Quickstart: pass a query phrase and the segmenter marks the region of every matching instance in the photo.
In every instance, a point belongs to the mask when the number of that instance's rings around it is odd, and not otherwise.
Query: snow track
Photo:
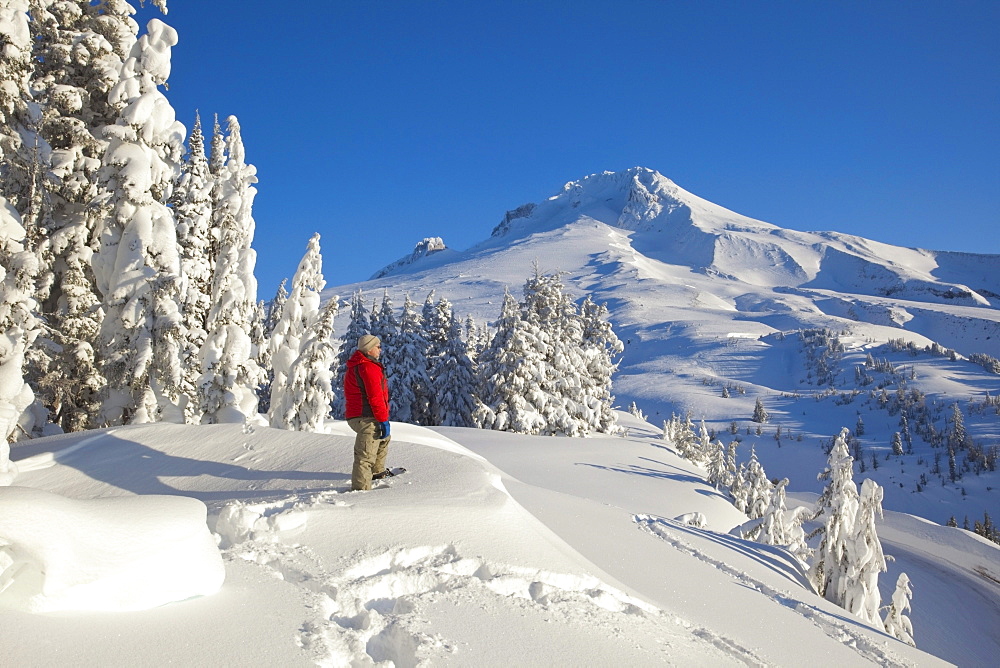
[[[662,614],[654,607],[587,575],[560,573],[505,564],[463,555],[455,544],[402,547],[369,556],[360,553],[346,560],[346,566],[332,570],[308,548],[284,542],[282,530],[269,519],[303,511],[306,505],[296,498],[268,504],[272,514],[261,514],[252,533],[234,531],[223,526],[242,514],[222,512],[218,524],[227,534],[245,538],[226,549],[226,559],[249,561],[270,572],[272,576],[298,587],[314,617],[302,621],[295,643],[317,664],[325,666],[366,665],[389,662],[396,666],[476,662],[489,658],[481,637],[468,639],[468,617],[483,616],[477,631],[487,636],[486,644],[502,653],[510,642],[510,629],[495,626],[491,621],[515,613],[528,623],[526,640],[539,622],[550,632],[583,639],[611,631],[610,636],[597,641],[599,656],[625,655],[633,663],[671,663],[667,650],[685,649],[680,656],[712,656],[723,663],[764,664],[746,650],[708,631]],[[319,497],[311,502],[313,511],[342,510],[344,506],[322,508],[328,497]],[[302,526],[301,522],[288,522],[288,526]],[[451,630],[456,636],[435,631]],[[718,652],[706,650],[706,643]]]

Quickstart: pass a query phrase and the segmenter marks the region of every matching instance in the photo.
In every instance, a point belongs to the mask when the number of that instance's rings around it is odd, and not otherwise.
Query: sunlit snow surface
[[[48,554],[48,565],[77,586],[75,612],[32,614],[9,594],[37,584],[37,574],[14,574],[0,600],[0,651],[10,665],[52,665],[70,656],[82,665],[364,665],[389,660],[395,665],[859,665],[935,665],[935,657],[894,640],[811,594],[795,561],[778,549],[738,540],[727,532],[746,519],[702,480],[702,472],[676,456],[657,431],[625,415],[630,436],[581,439],[545,438],[455,428],[434,430],[394,424],[389,464],[409,469],[368,493],[348,491],[353,436],[343,423],[332,423],[330,434],[306,434],[233,425],[195,427],[163,424],[45,439],[13,447],[21,471],[17,487],[0,491],[0,518],[24,516],[18,503],[32,501],[32,547]],[[914,627],[921,648],[961,665],[986,665],[1000,648],[989,631],[1000,625],[995,578],[1000,572],[1000,549],[969,534],[888,512],[885,524],[887,552],[897,555],[914,584]],[[156,592],[170,585],[186,599],[126,615],[107,612],[113,581],[153,606]],[[25,522],[0,521],[5,553],[24,551]],[[225,565],[225,582],[217,593],[205,585],[213,553]],[[159,560],[142,561],[139,546],[160,552],[173,545]],[[87,597],[86,574],[104,565]],[[892,563],[882,585],[890,587],[900,566]],[[80,522],[69,536],[66,516]],[[197,513],[207,505],[207,523]]]

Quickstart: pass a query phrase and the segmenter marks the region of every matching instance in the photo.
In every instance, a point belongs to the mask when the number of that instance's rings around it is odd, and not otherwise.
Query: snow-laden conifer
[[[346,410],[346,403],[342,389],[348,361],[357,349],[357,344],[360,337],[369,333],[371,328],[370,315],[364,301],[363,293],[359,289],[351,298],[351,305],[350,318],[347,329],[340,339],[339,350],[335,366],[334,387],[341,391],[336,392],[333,404],[333,416],[338,419],[344,419]]]
[[[844,427],[835,440],[830,452],[826,468],[817,478],[828,481],[818,501],[814,518],[824,522],[811,535],[819,534],[821,539],[809,571],[810,579],[818,594],[840,606],[845,607],[846,588],[850,565],[847,544],[853,539],[859,501],[858,491],[853,479],[853,459],[850,455],[847,444],[849,430]]]
[[[542,411],[547,401],[539,385],[539,379],[544,373],[545,360],[543,342],[537,329],[522,316],[520,307],[508,290],[505,294],[500,315],[494,326],[494,335],[480,357],[480,373],[483,383],[481,393],[482,402],[476,413],[477,423],[484,428],[530,434],[537,434],[546,426]]]
[[[332,339],[335,318],[339,309],[338,301],[331,298],[323,308],[319,315],[304,333],[301,352],[294,361],[289,373],[288,384],[290,391],[286,395],[294,400],[284,403],[284,411],[278,421],[285,428],[298,431],[321,432],[330,412],[330,408],[334,395],[332,367],[336,357],[336,349]]]
[[[264,381],[264,373],[257,363],[257,354],[250,336],[257,318],[257,284],[253,273],[257,254],[251,247],[255,226],[252,216],[252,203],[257,190],[251,185],[257,181],[255,168],[245,162],[245,151],[237,118],[231,115],[227,120],[228,132],[226,143],[228,159],[215,179],[221,195],[212,216],[216,238],[215,264],[211,276],[211,306],[206,320],[207,337],[200,353],[202,372],[198,387],[203,422],[241,422],[257,413],[256,387]]]
[[[535,274],[527,279],[523,288],[524,298],[522,312],[529,325],[536,329],[543,355],[542,373],[539,378],[540,393],[546,399],[540,406],[545,425],[541,433],[574,436],[586,435],[591,429],[585,414],[587,399],[584,394],[584,377],[587,373],[583,353],[583,325],[576,308],[565,291],[559,273],[542,275],[536,267]]]
[[[19,418],[33,400],[33,392],[23,379],[24,354],[38,333],[38,324],[34,313],[33,282],[37,267],[36,257],[22,246],[25,233],[16,210],[4,198],[0,197],[0,485],[10,485],[16,474],[16,468],[10,461],[8,443],[18,425]]]
[[[440,354],[434,358],[434,370],[432,380],[432,390],[437,399],[437,405],[439,413],[439,425],[470,427],[475,425],[474,416],[478,409],[479,400],[477,386],[477,376],[475,367],[467,352],[466,344],[461,335],[461,323],[454,315],[451,305],[445,300],[439,300],[439,307],[445,316],[450,318],[450,324],[445,342]]]
[[[583,401],[587,415],[587,420],[596,432],[613,433],[616,427],[617,415],[613,408],[612,377],[618,367],[617,359],[624,350],[624,346],[615,333],[608,318],[608,310],[606,304],[596,304],[588,294],[579,309],[582,320],[582,351],[587,373],[583,375]]]
[[[108,95],[119,84],[123,63],[135,44],[138,27],[132,17],[135,8],[123,1],[95,3],[84,0],[30,0],[31,32],[34,55],[32,89],[41,114],[36,154],[50,147],[47,173],[37,181],[50,215],[33,218],[34,248],[42,263],[41,278],[37,283],[40,312],[50,326],[51,347],[36,347],[40,354],[32,358],[42,401],[51,409],[53,419],[68,431],[96,426],[100,421],[100,397],[106,382],[97,359],[101,347],[98,340],[104,313],[92,266],[92,256],[100,249],[101,233],[106,208],[91,206],[99,194],[99,171],[109,143],[103,128],[116,122],[122,102]]]
[[[109,100],[120,110],[117,122],[104,130],[109,142],[100,174],[101,196],[97,202],[103,217],[100,235],[101,247],[92,264],[107,315],[102,325],[100,338],[103,372],[108,381],[101,415],[105,424],[138,423],[160,419],[181,420],[179,276],[180,268],[173,213],[165,204],[179,165],[184,130],[158,86],[165,83],[170,67],[170,49],[177,41],[177,32],[156,18],[147,25],[147,34],[137,41],[123,64],[119,82],[109,93]]]
[[[427,372],[426,352],[428,345],[424,338],[420,312],[407,293],[405,297],[397,333],[391,346],[383,349],[386,367],[386,373],[391,394],[392,419],[415,424],[426,424],[430,421],[429,411],[431,390],[431,382]]]
[[[767,422],[769,419],[769,415],[765,409],[759,396],[755,401],[755,405],[751,420],[756,423],[761,424]]]
[[[891,603],[887,608],[884,626],[886,633],[914,647],[913,628],[910,618],[906,615],[911,606],[912,593],[911,584],[906,573],[901,573],[898,578],[894,592],[891,599]]]
[[[730,486],[730,496],[735,507],[741,512],[746,513],[748,509],[749,495],[749,487],[747,479],[747,470],[745,465],[741,464],[736,470]]]
[[[786,504],[786,488],[790,480],[784,478],[773,487],[768,505],[751,537],[758,542],[765,544],[784,547],[805,566],[811,553],[808,547],[802,525],[803,520],[808,512],[806,508],[801,506],[788,511]]]
[[[879,615],[881,596],[878,589],[879,574],[887,570],[886,561],[881,544],[876,532],[875,521],[882,516],[883,489],[870,479],[865,479],[862,484],[851,539],[846,543],[848,568],[844,589],[844,607],[853,614],[870,623],[881,622]]]
[[[203,413],[199,391],[199,382],[203,372],[199,353],[208,335],[208,314],[212,304],[212,273],[217,257],[217,245],[213,240],[213,207],[212,194],[214,179],[209,171],[200,116],[196,114],[195,122],[188,140],[188,155],[182,165],[179,179],[172,194],[171,201],[177,226],[177,241],[180,253],[180,264],[183,280],[180,298],[182,328],[185,333],[181,355],[182,388],[187,401],[185,408],[185,422],[197,424]]]
[[[258,403],[258,411],[267,414],[270,408],[271,387],[274,376],[274,371],[272,361],[271,338],[281,317],[284,304],[289,296],[285,287],[287,279],[282,279],[275,296],[270,302],[264,303],[259,310],[262,314],[261,327],[261,342],[258,352],[258,363],[264,373],[264,381],[257,387]]]
[[[426,349],[423,354],[426,363],[427,373],[431,383],[431,390],[427,396],[427,416],[424,425],[440,425],[442,419],[438,396],[435,388],[439,367],[440,358],[444,353],[450,323],[451,307],[447,300],[437,300],[433,289],[427,296],[421,310],[421,318],[423,339],[426,343]]]
[[[746,513],[749,518],[754,519],[762,517],[770,504],[772,486],[764,471],[763,467],[756,455],[755,448],[751,448],[751,454],[746,473],[747,497]]]
[[[269,419],[272,427],[288,429],[293,428],[283,419],[297,402],[292,385],[292,368],[301,351],[306,332],[318,318],[321,299],[320,294],[325,284],[322,272],[322,260],[319,242],[320,236],[316,233],[308,243],[306,251],[293,278],[291,292],[281,308],[281,313],[269,339],[269,345],[274,376],[271,385]]]
[[[717,491],[728,490],[731,480],[725,462],[725,445],[720,441],[715,441],[711,446],[707,470],[707,480]]]

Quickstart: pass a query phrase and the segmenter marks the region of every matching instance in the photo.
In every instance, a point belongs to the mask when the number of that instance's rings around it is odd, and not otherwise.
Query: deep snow
[[[31,614],[5,593],[0,594],[0,651],[10,665],[364,665],[382,661],[455,665],[804,665],[935,665],[940,659],[888,637],[811,593],[794,561],[780,550],[737,539],[727,532],[746,519],[703,481],[702,472],[677,456],[653,427],[625,414],[630,436],[577,439],[533,437],[455,428],[430,429],[394,424],[389,463],[409,470],[368,493],[348,491],[352,436],[343,423],[333,423],[329,435],[223,425],[198,427],[160,424],[48,438],[13,447],[21,472],[15,488],[0,488],[0,517],[9,517],[25,489],[60,499],[40,502],[34,534],[54,546],[64,543],[67,526],[84,535],[92,549],[63,553],[51,562],[80,579],[121,547],[145,542],[135,537],[123,541],[112,526],[142,533],[149,545],[165,545],[165,525],[213,529],[227,576],[218,593],[190,598],[212,557],[178,540],[178,556],[167,565],[124,560],[90,585],[95,610]],[[887,552],[898,557],[882,581],[890,589],[900,567],[909,573],[914,586],[913,619],[918,646],[959,665],[989,665],[1000,648],[991,630],[1000,626],[1000,548],[971,534],[890,512],[882,524]],[[106,592],[127,582],[136,596],[166,582],[191,585],[182,600],[138,612],[108,612]],[[200,502],[208,509],[207,521],[179,513],[168,519],[160,509]],[[89,508],[91,498],[117,506],[118,523]],[[3,548],[21,563],[37,558],[16,545]],[[703,529],[676,519],[703,516]]]

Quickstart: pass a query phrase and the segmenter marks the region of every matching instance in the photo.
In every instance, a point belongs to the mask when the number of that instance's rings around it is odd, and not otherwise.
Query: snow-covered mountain
[[[856,368],[873,356],[907,370],[906,388],[921,392],[945,429],[944,408],[959,401],[974,439],[986,450],[1000,442],[1000,424],[994,410],[977,411],[978,402],[1000,393],[1000,377],[967,359],[974,354],[1000,358],[1000,256],[956,253],[899,247],[837,232],[798,232],[740,215],[693,195],[652,169],[599,173],[570,183],[549,199],[510,210],[484,241],[464,251],[392,265],[377,280],[329,289],[330,295],[359,289],[421,300],[432,290],[453,302],[457,314],[495,320],[505,287],[517,294],[536,264],[542,272],[560,271],[569,291],[608,303],[612,323],[626,347],[614,385],[619,406],[635,401],[654,422],[687,411],[721,434],[735,422],[742,433],[759,396],[773,417],[756,447],[773,477],[790,474],[791,460],[808,459],[820,470],[824,454],[818,445],[863,416],[868,431],[860,437],[869,457],[886,453],[900,418],[871,398],[872,389],[892,380],[868,373],[858,385]],[[882,461],[876,479],[906,492],[886,495],[886,507],[918,513],[936,521],[1000,515],[1000,478],[990,470],[942,485],[927,485],[929,466],[940,472],[940,448],[925,447],[910,466]],[[833,367],[818,375],[800,331],[828,329],[843,349],[833,355]],[[820,491],[816,480],[792,480],[792,488]]]
[[[14,665],[446,665],[791,665],[989,666],[1000,651],[1000,546],[944,521],[998,515],[999,476],[989,468],[989,449],[998,443],[1000,376],[966,358],[997,355],[997,258],[899,248],[845,235],[785,231],[700,200],[651,170],[637,169],[573,182],[547,201],[512,210],[485,241],[465,251],[432,252],[431,242],[378,278],[327,292],[424,296],[432,290],[482,321],[497,317],[504,288],[517,291],[531,271],[563,271],[568,290],[605,301],[626,349],[615,386],[620,406],[635,401],[650,419],[622,413],[622,433],[582,439],[393,423],[390,465],[409,469],[367,493],[349,491],[353,433],[344,422],[328,422],[323,433],[294,432],[255,424],[145,425],[81,432],[13,444],[16,486],[0,490],[0,654]],[[740,537],[746,518],[660,430],[661,419],[686,410],[726,441],[740,439],[743,462],[752,446],[771,479],[788,477],[788,508],[814,503],[831,438],[845,425],[857,433],[854,479],[873,478],[883,487],[885,512],[876,529],[890,561],[880,580],[881,603],[888,604],[901,572],[912,582],[915,649],[815,594],[801,565],[787,551]],[[971,438],[953,472],[937,435],[948,431],[952,406],[959,406]],[[890,446],[890,434],[902,432],[900,405],[912,419],[913,437],[901,455]],[[749,422],[757,399],[767,408],[768,423]]]

